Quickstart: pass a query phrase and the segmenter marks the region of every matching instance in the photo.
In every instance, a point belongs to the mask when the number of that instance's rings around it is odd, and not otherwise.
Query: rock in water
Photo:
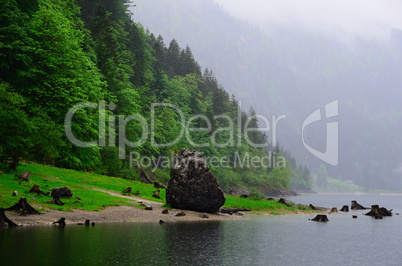
[[[52,197],[56,197],[58,196],[59,198],[66,197],[72,197],[73,194],[69,188],[65,187],[56,187],[52,190],[51,195]]]
[[[218,211],[220,207],[224,204],[226,199],[214,175],[209,168],[201,154],[195,151],[190,151],[187,149],[182,149],[173,161],[170,176],[171,178],[168,184],[166,195],[167,204],[174,208],[213,213]]]

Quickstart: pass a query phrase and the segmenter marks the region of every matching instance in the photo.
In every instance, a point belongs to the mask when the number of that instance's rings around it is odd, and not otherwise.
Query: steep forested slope
[[[311,184],[309,170],[300,166],[286,153],[289,162],[284,159],[280,149],[272,150],[260,145],[267,142],[264,132],[258,130],[258,123],[253,107],[247,112],[242,110],[234,95],[230,96],[219,83],[211,70],[203,70],[194,58],[190,47],[181,48],[174,38],[167,46],[161,36],[156,37],[143,29],[141,25],[133,22],[127,7],[131,4],[123,0],[119,1],[93,0],[89,1],[33,0],[28,3],[15,0],[6,0],[1,3],[0,22],[0,153],[3,170],[14,169],[20,160],[29,160],[69,168],[92,171],[108,175],[136,178],[140,169],[165,182],[169,177],[170,158],[182,148],[196,149],[202,152],[226,191],[244,189],[263,192],[275,189],[289,189],[291,184],[300,189],[309,188]]]

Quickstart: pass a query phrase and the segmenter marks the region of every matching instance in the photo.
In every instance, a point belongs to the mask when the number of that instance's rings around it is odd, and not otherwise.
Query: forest
[[[269,143],[265,132],[259,129],[258,115],[252,107],[245,111],[234,95],[230,95],[218,81],[211,69],[202,69],[194,57],[190,46],[180,47],[175,38],[166,42],[161,35],[156,36],[131,19],[136,16],[130,10],[133,4],[125,0],[112,1],[100,0],[81,1],[67,0],[3,0],[0,10],[0,171],[14,171],[20,162],[33,162],[136,180],[141,169],[154,178],[166,183],[169,179],[170,165],[160,165],[161,158],[169,158],[183,148],[194,149],[202,153],[204,157],[226,162],[225,166],[210,162],[210,166],[225,192],[235,191],[264,192],[275,190],[307,190],[311,188],[311,176],[307,167],[299,165],[289,152]],[[70,120],[66,119],[72,108],[84,103],[92,103],[93,108],[77,108]],[[243,163],[249,158],[266,158],[271,164]],[[68,128],[77,140],[87,144],[81,147],[74,144],[66,133]],[[144,123],[150,126],[151,130],[144,141]],[[180,137],[184,130],[185,137]]]

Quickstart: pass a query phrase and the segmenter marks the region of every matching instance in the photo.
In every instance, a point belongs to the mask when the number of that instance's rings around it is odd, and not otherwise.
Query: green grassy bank
[[[132,187],[133,192],[139,191],[140,197],[158,202],[165,203],[165,190],[161,188],[160,193],[162,200],[152,197],[153,193],[156,189],[151,185],[142,183],[138,181],[100,175],[92,173],[78,171],[36,164],[25,164],[18,167],[17,171],[12,173],[0,174],[0,208],[6,208],[16,203],[20,197],[26,197],[29,203],[41,210],[46,208],[67,211],[74,209],[79,209],[91,211],[98,211],[109,206],[128,205],[130,206],[137,205],[130,200],[112,195],[95,189],[105,190],[122,194],[122,191],[128,187]],[[227,200],[224,207],[233,208],[247,208],[257,212],[265,212],[276,214],[297,212],[298,210],[307,211],[310,209],[297,205],[293,207],[288,207],[275,201],[246,199],[235,196],[226,195]],[[45,192],[49,192],[55,187],[63,187],[67,186],[73,193],[73,197],[61,199],[66,205],[60,206],[47,203],[51,200],[51,196],[40,195],[39,196],[34,193],[29,193],[30,188],[35,184],[39,185],[41,190]],[[27,171],[33,172],[30,178],[31,183],[19,180],[14,174],[26,172]],[[13,191],[18,191],[18,197],[12,196]],[[80,200],[76,199],[78,196]]]

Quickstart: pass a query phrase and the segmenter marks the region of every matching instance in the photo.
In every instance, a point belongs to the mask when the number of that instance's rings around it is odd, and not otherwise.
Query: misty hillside
[[[350,180],[367,188],[392,189],[401,189],[402,149],[402,109],[400,108],[402,76],[402,32],[396,29],[392,30],[390,40],[382,41],[355,36],[352,41],[339,39],[328,34],[306,30],[301,27],[283,27],[273,24],[267,31],[262,27],[235,18],[211,0],[178,0],[174,1],[136,0],[133,8],[134,20],[139,22],[155,34],[161,34],[166,41],[175,38],[181,46],[188,44],[191,48],[195,58],[204,67],[211,68],[225,89],[235,94],[246,110],[253,104],[257,113],[266,117],[272,122],[271,116],[287,115],[278,124],[277,132],[279,144],[290,151],[301,162],[307,164],[311,171],[317,173],[319,168],[325,167],[330,176],[344,180]],[[339,165],[333,166],[318,159],[308,152],[302,141],[302,123],[311,113],[335,100],[339,100],[339,116],[330,120],[339,122]],[[325,151],[326,135],[325,120],[313,124],[305,132],[306,142],[317,150]],[[272,132],[267,132],[269,140],[273,139]]]

